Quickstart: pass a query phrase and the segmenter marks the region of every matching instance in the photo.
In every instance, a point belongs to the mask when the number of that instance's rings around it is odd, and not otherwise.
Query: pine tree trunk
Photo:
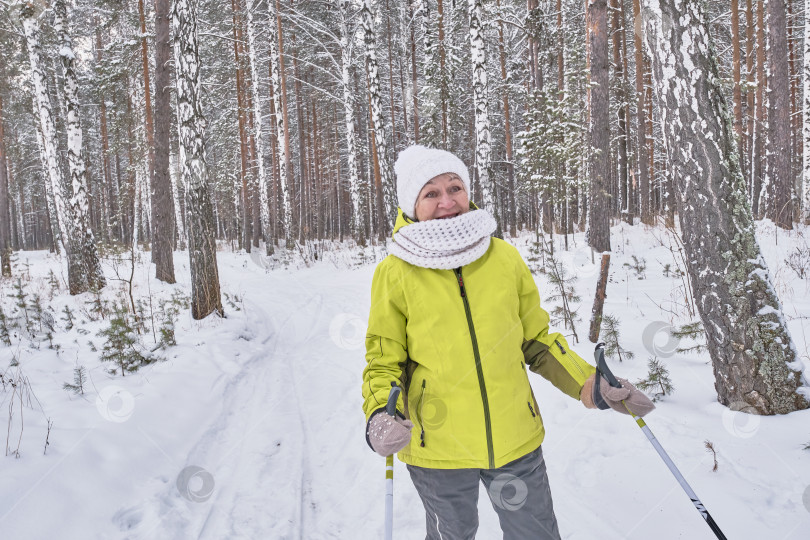
[[[629,198],[632,192],[628,170],[628,145],[627,122],[627,100],[625,94],[626,75],[624,69],[626,52],[624,46],[624,20],[621,0],[611,0],[612,18],[613,56],[615,76],[618,83],[616,100],[618,104],[618,177],[620,212],[621,217],[629,224],[633,225],[633,217]]]
[[[733,409],[763,414],[778,414],[808,408],[810,389],[804,388],[794,346],[785,325],[781,308],[755,237],[754,226],[736,154],[731,121],[722,88],[703,4],[689,0],[646,0],[645,21],[654,55],[655,94],[662,112],[664,143],[679,193],[679,215],[690,278],[698,308],[707,336],[708,348],[713,364],[719,401]]]
[[[646,150],[648,145],[647,141],[646,98],[644,78],[645,70],[644,54],[642,41],[644,30],[641,24],[641,13],[640,6],[641,0],[633,0],[635,27],[634,25],[635,63],[635,74],[637,122],[637,159],[640,207],[640,214],[641,222],[648,225],[652,225],[654,221],[651,205],[651,196],[648,158]]]
[[[790,79],[789,75],[785,0],[768,0],[767,11],[768,19],[767,24],[768,104],[768,149],[767,154],[768,198],[767,215],[776,225],[785,229],[793,229],[793,216],[792,189],[793,179],[791,161]]]
[[[419,144],[419,122],[418,87],[415,29],[416,25],[414,21],[417,16],[421,6],[414,7],[414,4],[420,0],[408,0],[411,18],[410,26],[410,46],[411,56],[412,78],[413,117],[413,137],[414,144]]]
[[[10,262],[11,248],[11,238],[9,208],[10,200],[5,141],[4,121],[2,97],[0,94],[0,274],[4,277],[11,277],[11,266]],[[0,73],[2,73],[2,68],[0,68]]]
[[[155,0],[155,84],[154,161],[154,171],[151,177],[152,231],[152,259],[156,267],[156,278],[166,283],[175,283],[173,256],[173,249],[175,234],[175,222],[172,185],[170,173],[171,81],[171,75],[169,63],[171,52],[170,22],[171,0]]]
[[[739,0],[731,0],[731,22],[732,44],[732,64],[733,80],[734,130],[735,138],[738,143],[738,148],[742,148],[742,139],[743,135],[742,128],[743,123],[742,108],[741,75],[741,55],[739,17]],[[742,153],[740,153],[741,159],[742,164]]]
[[[756,107],[754,129],[752,138],[754,143],[752,162],[752,177],[750,198],[752,202],[752,211],[755,219],[759,219],[764,214],[761,207],[762,201],[762,192],[764,172],[763,163],[765,158],[764,147],[765,138],[764,131],[766,119],[765,94],[766,81],[765,74],[765,63],[764,0],[757,0],[756,25]]]
[[[742,168],[746,183],[747,194],[751,192],[752,178],[752,160],[755,113],[755,99],[756,93],[754,89],[756,73],[755,31],[756,27],[753,8],[752,0],[746,0],[746,70],[747,74],[746,103],[746,113],[747,117],[745,141]]]
[[[180,161],[183,179],[188,191],[189,250],[192,291],[192,318],[201,319],[215,311],[222,317],[224,312],[221,302],[216,253],[212,205],[207,183],[208,173],[205,158],[204,136],[205,122],[201,107],[201,86],[199,78],[200,68],[196,24],[196,6],[193,0],[174,0],[172,13],[175,33],[174,48],[180,151]]]
[[[512,134],[508,79],[507,76],[506,59],[501,6],[500,0],[497,0],[497,4],[499,16],[498,29],[498,45],[502,86],[503,90],[504,126],[508,188],[508,210],[505,220],[509,228],[509,232],[512,237],[516,236],[516,211],[514,161],[512,147]]]
[[[810,224],[810,15],[810,0],[805,0],[804,52],[802,73],[803,87],[803,166],[802,175],[803,195],[802,199],[803,203],[803,220],[805,224]]]
[[[595,250],[601,252],[610,251],[609,189],[610,157],[609,91],[608,36],[606,0],[590,0],[588,9],[591,87],[590,117],[591,150],[589,167],[590,181],[590,215],[588,233],[588,243]]]

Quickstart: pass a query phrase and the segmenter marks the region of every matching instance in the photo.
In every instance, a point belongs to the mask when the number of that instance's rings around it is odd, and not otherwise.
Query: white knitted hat
[[[408,217],[414,218],[416,200],[421,190],[428,181],[435,177],[445,173],[453,173],[459,176],[468,194],[470,193],[470,183],[468,170],[465,164],[456,156],[448,151],[430,148],[420,145],[413,145],[400,152],[394,168],[397,179],[397,191],[398,205]]]

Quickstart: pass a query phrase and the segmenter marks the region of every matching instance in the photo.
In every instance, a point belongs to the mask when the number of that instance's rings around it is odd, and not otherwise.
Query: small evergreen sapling
[[[676,352],[683,354],[693,353],[700,354],[706,350],[706,336],[702,321],[697,321],[692,323],[688,323],[678,328],[671,329],[670,333],[674,338],[681,339],[687,338],[697,342],[697,344],[691,347],[681,348],[677,348]]]
[[[642,258],[640,260],[634,255],[632,254],[633,264],[628,263],[624,263],[624,266],[632,270],[635,274],[638,279],[642,280],[646,278],[646,259]]]
[[[570,305],[575,302],[580,302],[581,298],[577,295],[574,286],[578,279],[576,275],[569,274],[562,262],[558,260],[550,249],[545,245],[546,266],[548,278],[552,286],[553,293],[547,297],[547,301],[559,304],[549,312],[554,321],[563,321],[565,328],[570,328],[573,333],[574,342],[578,343],[578,337],[575,328],[575,322],[580,320],[576,310]]]
[[[74,324],[73,321],[73,315],[72,311],[68,305],[65,305],[62,311],[63,315],[64,316],[60,319],[65,322],[65,330],[71,330]]]
[[[1,342],[8,346],[11,346],[11,342],[8,327],[8,321],[6,316],[2,309],[2,307],[0,304],[0,342]]]
[[[123,307],[118,306],[114,311],[109,320],[109,326],[96,334],[105,339],[100,358],[103,361],[113,362],[121,371],[122,377],[127,372],[133,372],[142,366],[154,362],[156,358],[140,353],[140,345],[135,334],[135,330],[130,321],[129,315]],[[115,367],[110,372],[115,373]]]
[[[622,347],[619,342],[619,322],[617,318],[610,315],[603,315],[602,322],[602,332],[605,343],[605,354],[607,358],[617,358],[621,363],[626,357],[627,360],[634,358],[634,353]]]
[[[84,385],[87,379],[87,374],[86,369],[82,366],[78,366],[73,369],[74,376],[74,380],[73,384],[67,383],[63,383],[63,389],[71,392],[77,395],[84,395]]]
[[[669,377],[669,373],[666,367],[655,357],[651,357],[648,361],[648,374],[646,378],[641,380],[636,383],[636,387],[644,391],[653,391],[652,401],[655,402],[666,396],[671,394],[674,390],[674,388]]]

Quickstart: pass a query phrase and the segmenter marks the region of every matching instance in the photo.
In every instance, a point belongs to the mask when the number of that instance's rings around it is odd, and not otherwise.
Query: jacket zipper
[[[529,409],[532,415],[532,417],[536,417],[535,411],[534,410],[530,402],[527,402],[528,406]]]
[[[421,430],[420,437],[420,446],[425,448],[425,432],[424,425],[422,421],[422,410],[423,398],[425,390],[427,380],[423,379],[421,387],[421,391],[419,400],[417,406],[417,415]]]
[[[575,361],[571,360],[569,363],[576,367],[577,369],[584,378],[585,374],[582,369]],[[567,352],[564,347],[560,344],[558,340],[555,340],[554,342],[560,350],[563,355],[567,355]]]
[[[495,469],[491,420],[489,407],[482,366],[474,327],[467,295],[463,281],[461,268],[454,269],[460,289],[460,292],[464,305],[473,348],[476,368],[482,398],[484,414],[487,444],[489,469]]]

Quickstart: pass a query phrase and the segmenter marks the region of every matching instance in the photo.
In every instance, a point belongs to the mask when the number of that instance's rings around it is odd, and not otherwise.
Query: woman
[[[363,387],[367,443],[382,456],[397,453],[406,466],[426,511],[427,539],[473,539],[478,525],[477,503],[479,480],[484,482],[506,539],[559,539],[541,447],[545,431],[538,406],[527,378],[526,366],[587,407],[594,408],[594,368],[575,354],[560,333],[549,333],[549,315],[540,306],[540,297],[531,273],[516,249],[505,241],[490,237],[497,225],[492,217],[469,201],[469,176],[465,164],[450,152],[413,145],[401,152],[395,165],[399,209],[389,255],[377,267],[373,277]],[[624,380],[622,389],[599,384],[595,402],[628,413],[621,401],[625,400],[636,414],[644,415],[654,407],[644,395]],[[402,388],[395,419],[383,410],[393,383]]]

